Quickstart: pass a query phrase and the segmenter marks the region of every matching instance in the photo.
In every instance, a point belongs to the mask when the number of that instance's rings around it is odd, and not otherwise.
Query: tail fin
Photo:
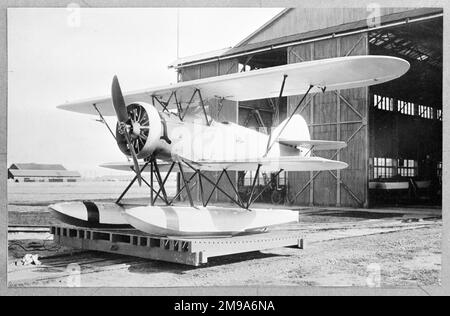
[[[311,150],[337,150],[345,148],[348,145],[344,142],[331,141],[315,140],[311,140],[308,126],[304,118],[300,115],[296,114],[290,121],[286,120],[279,125],[273,132],[272,136],[278,138],[273,140],[274,142],[278,142],[281,144],[293,147],[300,147],[306,149],[308,153]],[[280,131],[282,133],[279,135]]]
[[[275,142],[281,139],[286,139],[294,141],[308,141],[311,139],[308,125],[304,118],[300,115],[296,113],[288,123],[288,118],[284,121],[276,128],[272,132],[272,141]]]

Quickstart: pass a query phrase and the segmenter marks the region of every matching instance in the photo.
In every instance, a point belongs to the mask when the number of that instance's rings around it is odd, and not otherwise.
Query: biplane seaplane
[[[313,94],[380,84],[400,77],[409,70],[410,64],[402,59],[384,56],[357,56],[298,63],[179,83],[159,88],[123,93],[116,76],[113,80],[111,96],[94,98],[60,105],[60,109],[99,116],[114,138],[119,148],[131,162],[107,164],[103,167],[119,170],[133,171],[137,174],[116,203],[98,203],[90,201],[63,203],[49,206],[60,219],[72,225],[88,227],[133,227],[148,234],[160,236],[228,236],[260,232],[276,225],[298,222],[298,211],[259,209],[253,207],[260,194],[255,193],[256,182],[261,173],[271,173],[278,176],[282,172],[320,171],[345,169],[349,166],[344,162],[321,158],[312,152],[327,150],[341,150],[346,147],[346,142],[311,140],[307,123],[297,112]],[[229,122],[219,122],[212,119],[208,112],[211,101],[220,103],[225,100],[242,101],[284,97],[302,95],[301,100],[286,120],[267,134]],[[149,185],[150,202],[146,205],[128,205],[121,203],[124,196],[136,182]],[[228,173],[236,171],[251,171],[254,175],[252,191],[244,201]],[[175,197],[169,198],[165,186],[170,175],[176,171],[180,176],[180,187]],[[238,207],[227,207],[209,206],[214,191],[220,192]],[[202,205],[195,205],[192,190],[194,177],[198,183]],[[114,131],[105,121],[105,116],[116,116],[118,121]],[[187,195],[188,206],[174,204],[183,192]],[[221,187],[220,182],[228,181],[234,193]],[[211,171],[220,173],[217,179],[207,176]],[[206,182],[212,187],[212,193],[204,191]],[[142,176],[148,171],[151,177],[149,182]],[[158,186],[154,186],[155,178]]]

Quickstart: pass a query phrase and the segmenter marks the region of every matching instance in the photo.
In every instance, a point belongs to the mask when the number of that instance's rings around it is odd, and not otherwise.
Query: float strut
[[[136,175],[125,190],[121,195],[116,202],[116,204],[120,204],[121,201],[126,194],[130,189],[135,182],[136,182],[138,178],[138,174],[136,174]],[[147,162],[141,170],[141,174],[149,164],[149,162]],[[132,170],[136,172],[134,169]]]
[[[181,176],[186,188],[186,193],[187,193],[190,204],[191,207],[195,207],[192,197],[191,192],[189,185],[189,184],[186,179],[184,171],[181,163],[178,163]]]

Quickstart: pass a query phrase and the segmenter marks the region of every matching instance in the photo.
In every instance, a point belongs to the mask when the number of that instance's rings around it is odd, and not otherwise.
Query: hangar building
[[[291,172],[283,174],[277,189],[285,193],[283,200],[297,205],[322,206],[373,207],[382,204],[440,204],[442,163],[442,85],[443,33],[443,10],[438,8],[381,8],[381,18],[374,23],[367,19],[369,14],[366,8],[294,8],[285,10],[232,48],[178,60],[170,66],[178,71],[179,82],[274,66],[336,57],[362,55],[387,55],[400,57],[411,62],[411,70],[404,77],[382,85],[313,95],[299,111],[309,124],[312,139],[348,141],[348,148],[335,152],[317,152],[320,156],[347,162],[350,166],[345,171],[298,173]],[[302,96],[287,97],[279,104],[274,100],[260,100],[248,102],[215,101],[210,104],[211,117],[219,121],[231,121],[250,127],[266,129],[277,125],[295,108]],[[239,173],[233,176],[240,192],[244,192],[249,178],[249,174]],[[222,193],[215,193],[215,201],[227,200]],[[268,176],[260,178],[262,183]]]
[[[68,171],[65,167],[61,165],[37,164],[33,163],[25,164],[20,163],[12,164],[8,170],[8,179],[11,179],[16,182],[77,182],[81,177],[81,173],[74,171]]]

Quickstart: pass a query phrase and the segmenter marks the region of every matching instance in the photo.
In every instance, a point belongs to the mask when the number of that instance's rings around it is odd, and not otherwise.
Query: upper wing
[[[176,99],[183,104],[188,103],[196,89],[200,91],[204,100],[215,98],[222,98],[234,101],[242,101],[278,97],[284,74],[288,76],[285,85],[283,96],[301,95],[306,93],[310,85],[314,85],[314,93],[325,87],[329,90],[347,89],[383,83],[400,77],[409,70],[410,64],[405,60],[393,57],[383,56],[353,56],[298,63],[227,75],[178,83],[163,87],[124,93],[125,100],[128,104],[139,101],[144,102],[152,102],[152,96],[168,103],[168,108],[176,108]],[[58,107],[62,109],[87,114],[97,114],[93,104],[106,116],[114,116],[115,112],[112,105],[110,96],[71,102]]]

